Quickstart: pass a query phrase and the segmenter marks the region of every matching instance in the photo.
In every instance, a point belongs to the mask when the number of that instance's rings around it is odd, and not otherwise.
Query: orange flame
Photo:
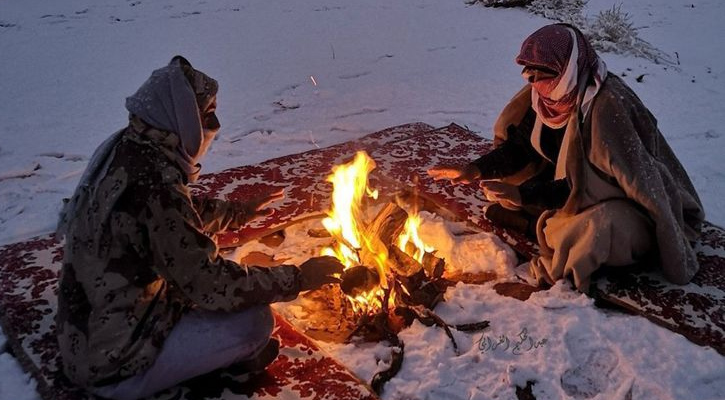
[[[388,288],[387,271],[388,249],[378,238],[365,237],[365,225],[361,204],[365,195],[377,199],[378,194],[377,190],[371,191],[368,187],[368,175],[377,165],[364,151],[359,151],[350,163],[335,166],[326,181],[333,183],[332,208],[327,212],[328,216],[322,220],[322,224],[336,241],[335,246],[323,248],[322,254],[336,257],[347,269],[363,264],[376,267],[380,278],[380,286],[364,294],[349,298],[356,313],[366,313],[383,307],[384,289]],[[409,254],[421,263],[425,252],[434,251],[431,247],[425,245],[418,233],[421,220],[418,212],[413,212],[407,219],[404,230],[398,238],[398,247],[407,253],[411,243],[415,249],[414,254]],[[372,256],[372,260],[368,259],[362,260],[360,256],[361,252]],[[395,293],[390,293],[389,303],[394,305]]]
[[[328,176],[327,181],[333,183],[332,203],[333,207],[328,213],[328,217],[322,220],[323,225],[337,241],[337,248],[324,250],[336,257],[348,268],[360,264],[358,252],[362,248],[363,238],[361,233],[362,217],[361,203],[364,196],[367,192],[368,174],[376,167],[375,162],[363,151],[357,153],[354,159],[351,163],[340,165],[333,167],[332,175]],[[371,197],[377,198],[377,191],[374,191]]]
[[[415,211],[409,215],[406,221],[404,230],[398,238],[398,248],[409,253],[408,244],[412,244],[414,248],[413,254],[408,254],[422,264],[424,255],[427,252],[433,252],[434,248],[426,245],[420,237],[418,231],[421,224],[421,219],[417,211]]]
[[[360,252],[364,247],[369,254],[374,254],[374,262],[380,276],[382,289],[387,286],[385,270],[387,254],[380,251],[374,240],[364,237],[364,225],[361,205],[364,195],[377,199],[378,192],[368,190],[368,175],[376,166],[374,161],[363,151],[358,151],[352,162],[333,167],[332,173],[326,180],[333,183],[332,208],[322,222],[323,226],[336,240],[336,246],[324,248],[322,254],[336,257],[347,269],[361,264]],[[352,299],[353,307],[356,312],[382,306],[379,299],[383,296],[381,288]]]

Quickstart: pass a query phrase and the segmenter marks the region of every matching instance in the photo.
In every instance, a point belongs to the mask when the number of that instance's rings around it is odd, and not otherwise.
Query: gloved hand
[[[442,165],[431,168],[427,171],[428,175],[430,176],[435,180],[446,179],[450,180],[452,184],[460,184],[458,183],[466,184],[471,183],[480,178],[481,174],[477,166],[473,164],[468,164],[464,166],[456,165]]]
[[[486,198],[492,202],[497,202],[506,209],[516,210],[520,209],[522,205],[521,195],[518,186],[496,181],[484,181],[479,184]]]
[[[298,267],[301,272],[301,291],[319,289],[322,285],[330,283],[340,283],[339,275],[343,272],[344,267],[335,257],[327,256],[311,258]],[[337,276],[332,275],[337,274]]]
[[[239,227],[243,226],[254,218],[271,216],[276,210],[272,208],[265,208],[270,204],[284,198],[284,189],[280,189],[276,191],[250,200],[242,203],[235,203],[234,208],[235,217],[234,219],[235,225]]]

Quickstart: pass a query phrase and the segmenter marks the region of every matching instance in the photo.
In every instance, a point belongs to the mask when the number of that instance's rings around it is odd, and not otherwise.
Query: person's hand
[[[521,195],[518,186],[496,181],[484,181],[479,184],[486,198],[492,202],[497,202],[506,209],[519,210],[522,204]]]
[[[426,172],[436,181],[438,180],[445,179],[449,180],[454,184],[467,184],[479,179],[481,175],[479,169],[473,164],[468,164],[464,166],[442,165],[431,168]]]
[[[300,265],[299,268],[301,272],[301,291],[319,289],[322,285],[332,283],[340,283],[339,275],[343,272],[344,267],[335,257],[329,256],[321,256],[312,258]]]
[[[259,217],[267,217],[272,215],[276,211],[272,208],[267,208],[268,205],[284,198],[284,189],[280,189],[276,191],[253,199],[245,203],[246,212],[248,213],[247,218],[248,221]]]

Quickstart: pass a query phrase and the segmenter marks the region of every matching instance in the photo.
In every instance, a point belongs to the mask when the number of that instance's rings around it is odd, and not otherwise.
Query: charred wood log
[[[446,290],[445,286],[439,284],[435,281],[429,281],[421,285],[421,286],[410,291],[410,298],[409,300],[410,304],[422,306],[429,309],[433,309],[438,303],[442,301]]]
[[[405,252],[401,250],[395,245],[390,245],[388,249],[389,251],[389,262],[391,267],[397,275],[404,277],[411,277],[421,273],[424,279],[426,274],[423,270],[423,265]]]
[[[484,272],[474,273],[452,273],[446,274],[445,278],[440,280],[444,282],[446,286],[454,286],[460,282],[467,284],[475,284],[480,285],[494,280],[499,277],[495,272],[485,271]]]
[[[398,292],[407,304],[412,305],[419,305],[428,308],[434,308],[442,299],[446,289],[445,285],[440,285],[430,279],[427,275],[423,266],[414,259],[404,252],[393,245],[390,249],[390,265],[394,272],[395,279],[400,285]]]
[[[408,216],[407,212],[396,204],[391,202],[381,209],[375,217],[366,228],[366,236],[379,238],[382,243],[386,244],[391,243],[399,236],[403,229]]]
[[[485,329],[490,326],[489,321],[480,321],[480,322],[452,325],[456,330],[463,332],[477,332]]]
[[[341,281],[340,286],[343,292],[348,295],[354,297],[358,295],[374,289],[380,284],[380,277],[377,270],[363,265],[359,265],[348,269],[344,271],[341,277]]]
[[[533,286],[517,282],[501,282],[493,286],[493,289],[500,295],[515,298],[522,301],[526,301],[531,295],[531,294],[545,289],[543,287]]]
[[[395,203],[389,203],[383,207],[365,229],[365,237],[370,238],[370,243],[361,251],[360,258],[361,263],[367,265],[377,265],[377,260],[378,254],[383,254],[388,257],[388,244],[393,242],[399,236],[403,229],[408,216],[406,212]]]
[[[432,253],[426,252],[423,257],[422,264],[428,278],[432,279],[436,279],[441,278],[445,270],[445,260],[436,256]]]

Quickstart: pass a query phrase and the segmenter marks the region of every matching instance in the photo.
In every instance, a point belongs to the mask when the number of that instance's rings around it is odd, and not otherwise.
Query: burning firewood
[[[423,257],[422,264],[427,276],[432,279],[436,279],[441,278],[445,270],[445,260],[436,256],[432,253],[426,252]]]
[[[423,265],[417,261],[411,256],[394,245],[389,245],[389,253],[390,251],[389,259],[390,265],[397,275],[405,277],[411,277],[422,272],[422,275],[425,279],[425,271],[423,271]]]
[[[393,243],[400,234],[408,217],[408,213],[395,203],[391,202],[381,209],[372,221],[367,227],[366,232],[366,237],[377,238],[383,243],[387,245]]]
[[[444,260],[436,257],[431,254],[428,258],[431,266],[428,269],[423,265],[395,246],[391,246],[390,251],[390,259],[391,267],[396,273],[396,279],[400,282],[402,295],[407,304],[418,305],[433,309],[442,299],[446,289],[446,285],[436,283],[442,276],[445,264]],[[424,255],[424,263],[426,258]]]
[[[380,276],[376,270],[363,265],[359,265],[348,269],[344,271],[341,277],[341,281],[340,286],[343,292],[348,295],[354,297],[374,289],[380,284]]]
[[[458,347],[449,325],[431,310],[443,299],[448,282],[444,277],[445,261],[434,254],[434,250],[422,240],[418,232],[422,220],[417,212],[409,214],[395,202],[386,203],[370,222],[365,221],[365,200],[369,198],[378,199],[377,191],[368,189],[368,175],[375,167],[375,163],[365,152],[358,152],[353,161],[333,167],[332,173],[327,180],[333,183],[333,206],[322,223],[335,242],[332,246],[323,249],[323,254],[337,257],[346,267],[339,290],[346,295],[356,320],[356,326],[347,338],[360,337],[369,340],[387,340],[393,348],[390,367],[374,376],[370,385],[380,394],[385,383],[397,374],[402,365],[404,346],[397,333],[417,319],[428,326],[436,325],[445,331],[458,354]],[[487,321],[466,326],[468,330],[487,327]],[[309,231],[310,235],[321,236],[316,232]],[[411,208],[418,210],[417,204]]]
[[[479,331],[488,327],[488,321],[459,325],[449,325],[432,310],[443,298],[444,293],[451,282],[443,277],[445,270],[445,261],[426,249],[421,249],[410,241],[399,244],[398,239],[406,228],[409,214],[398,205],[392,202],[385,205],[368,224],[360,223],[364,231],[365,245],[355,248],[343,238],[337,241],[354,250],[358,264],[346,269],[341,278],[340,290],[354,300],[376,292],[375,307],[361,307],[354,313],[355,327],[347,337],[347,342],[359,337],[367,341],[387,341],[391,347],[391,361],[388,368],[375,374],[370,385],[377,393],[381,393],[385,384],[397,374],[402,366],[405,345],[398,337],[399,332],[416,320],[428,326],[436,326],[444,330],[451,341],[454,351],[459,355],[459,348],[451,329],[468,332]],[[381,258],[385,264],[381,268]],[[399,249],[402,244],[405,250]]]
[[[418,288],[410,293],[410,303],[414,305],[419,305],[431,309],[435,307],[439,302],[443,301],[443,297],[446,290],[446,287],[437,281],[426,282]]]
[[[364,236],[370,241],[369,245],[364,247],[360,256],[362,263],[366,265],[376,265],[376,259],[381,255],[388,256],[390,244],[393,243],[402,231],[408,216],[407,212],[394,203],[391,202],[381,209],[371,222],[366,227]]]

